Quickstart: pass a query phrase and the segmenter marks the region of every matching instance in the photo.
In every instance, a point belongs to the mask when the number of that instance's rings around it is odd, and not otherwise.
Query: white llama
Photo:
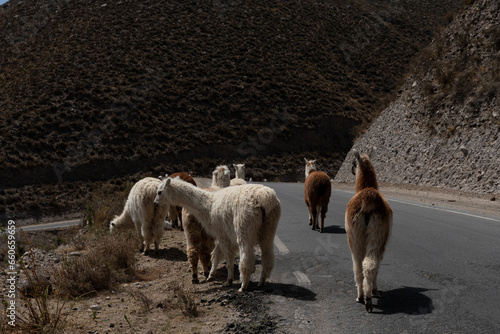
[[[214,192],[210,192],[191,185],[178,179],[166,178],[158,188],[158,193],[154,203],[161,205],[166,202],[175,205],[181,205],[197,218],[206,231],[218,240],[218,252],[214,252],[212,263],[211,276],[215,271],[219,260],[218,255],[223,255],[228,271],[227,285],[231,285],[234,277],[234,268],[235,253],[239,248],[240,256],[240,264],[241,286],[239,291],[247,290],[251,274],[254,272],[255,261],[254,246],[258,244],[262,254],[262,270],[259,285],[263,285],[271,273],[274,263],[273,242],[281,212],[280,202],[272,189],[266,186],[254,184],[235,187],[228,187]]]
[[[110,223],[110,231],[135,227],[139,238],[141,242],[141,252],[148,253],[151,241],[154,241],[155,249],[156,253],[158,253],[160,242],[164,232],[163,226],[169,207],[168,203],[163,203],[159,206],[153,204],[158,188],[162,181],[156,178],[146,177],[135,184],[132,188],[127,198],[123,212],[120,216],[116,216]]]
[[[230,185],[233,186],[237,186],[241,185],[246,184],[245,177],[245,164],[233,164],[233,166],[235,169],[235,178],[230,181]]]

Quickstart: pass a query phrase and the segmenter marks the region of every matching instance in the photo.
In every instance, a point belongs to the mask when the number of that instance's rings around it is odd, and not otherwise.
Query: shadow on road
[[[271,294],[288,298],[291,298],[299,300],[310,301],[316,301],[316,293],[306,288],[296,285],[292,284],[274,283],[266,283],[261,289],[264,293]]]
[[[337,226],[335,225],[330,225],[332,226],[328,226],[324,227],[323,232],[323,233],[338,234],[346,234],[344,227]]]
[[[434,309],[434,307],[431,299],[422,293],[431,290],[427,289],[414,287],[408,287],[404,287],[387,291],[379,291],[380,295],[378,301],[374,307],[374,313],[387,314],[395,314],[402,313],[410,315],[417,315],[431,313]]]

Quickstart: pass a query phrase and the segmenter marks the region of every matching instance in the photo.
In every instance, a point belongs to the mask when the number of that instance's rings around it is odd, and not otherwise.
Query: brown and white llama
[[[227,284],[231,286],[234,276],[234,263],[237,250],[240,254],[240,262],[239,266],[241,281],[240,291],[247,290],[250,278],[255,269],[255,261],[254,246],[259,245],[261,250],[261,260],[262,268],[259,285],[263,285],[270,275],[274,265],[274,239],[281,212],[280,202],[276,195],[275,191],[268,187],[256,184],[249,184],[236,187],[229,187],[213,192],[207,191],[194,186],[177,178],[166,178],[159,187],[154,203],[160,206],[166,202],[172,205],[180,205],[184,207],[198,219],[205,231],[217,239],[218,243],[218,253],[225,259],[228,272]],[[214,255],[211,272],[215,271],[218,262]]]
[[[304,158],[306,163],[305,172],[306,179],[304,185],[304,198],[309,211],[309,224],[312,228],[314,230],[319,227],[320,229],[320,233],[322,233],[324,228],[324,221],[328,208],[329,201],[331,193],[331,183],[330,179],[326,173],[317,170],[316,165],[316,160],[308,160]],[[319,215],[321,215],[321,227],[318,226]]]
[[[190,214],[185,207],[182,211],[182,218],[187,247],[187,255],[191,266],[192,274],[192,283],[195,284],[199,283],[198,274],[198,262],[200,261],[202,265],[205,277],[208,277],[211,269],[211,254],[215,246],[215,239],[206,232],[194,215]],[[230,172],[228,166],[217,166],[213,172],[212,185],[210,188],[202,188],[209,191],[216,191],[222,188],[228,187],[230,183]]]
[[[345,227],[349,246],[352,254],[353,268],[357,290],[357,301],[364,304],[367,312],[373,312],[372,296],[378,296],[377,277],[378,272],[392,228],[393,212],[388,202],[379,191],[375,172],[370,160],[370,156],[373,150],[367,155],[354,150],[355,158],[353,162],[352,171],[356,176],[355,194],[348,204],[345,215]]]
[[[182,216],[182,207],[176,206],[170,206],[168,213],[168,218],[173,227],[175,227],[179,226],[181,231],[185,230],[184,229],[183,227]],[[194,186],[198,186],[197,185],[193,178],[188,174],[184,172],[178,172],[170,175],[171,178],[180,177],[181,180],[188,182],[194,185]]]

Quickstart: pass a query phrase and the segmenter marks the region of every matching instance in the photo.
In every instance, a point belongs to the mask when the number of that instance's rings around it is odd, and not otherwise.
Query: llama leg
[[[355,279],[357,290],[357,297],[356,301],[360,303],[364,303],[363,282],[362,260],[357,258],[354,254],[352,254],[353,266],[354,277]]]
[[[374,281],[373,279],[372,296],[374,297],[378,297],[380,296],[378,290],[377,281],[378,269],[377,267],[377,272],[375,274]]]
[[[268,278],[269,278],[272,270],[274,266],[274,251],[273,246],[274,248],[273,240],[266,240],[260,243],[261,253],[261,260],[262,270],[259,283],[259,286],[263,286]]]
[[[312,213],[312,230],[314,230],[316,229],[318,216],[317,215],[317,207],[313,206],[311,209]]]
[[[238,291],[242,292],[247,290],[251,275],[254,271],[255,261],[255,257],[253,247],[247,243],[240,246],[239,251],[240,249],[240,263],[239,267],[240,273],[241,287]]]
[[[373,312],[372,295],[372,291],[374,287],[374,280],[376,279],[378,266],[378,260],[374,255],[369,254],[363,261],[362,265],[364,278],[363,284],[365,299],[365,305],[367,312]]]
[[[218,243],[212,252],[211,256],[212,258],[212,266],[210,271],[209,276],[207,280],[211,280],[215,279],[215,274],[218,266],[223,256],[221,249],[219,244]]]
[[[313,219],[312,210],[310,206],[308,204],[309,220],[309,226],[312,226],[313,224]]]
[[[327,210],[327,206],[323,206],[321,210],[321,220],[320,233],[322,233],[324,228],[324,222],[326,215]]]
[[[205,277],[209,277],[209,272],[211,268],[211,253],[214,249],[215,243],[213,238],[205,234],[203,236],[204,239],[201,246],[200,251],[200,259],[202,264]]]
[[[199,283],[197,271],[198,265],[198,252],[196,248],[194,247],[189,247],[188,250],[188,259],[191,265],[192,275],[192,282],[193,284],[197,284]]]

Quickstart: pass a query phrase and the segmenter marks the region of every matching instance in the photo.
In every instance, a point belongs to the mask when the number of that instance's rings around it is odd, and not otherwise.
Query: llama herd
[[[192,283],[198,283],[198,261],[202,264],[204,276],[211,281],[221,261],[225,261],[227,270],[226,286],[233,284],[235,256],[239,253],[240,291],[246,291],[251,277],[255,270],[255,259],[254,248],[258,245],[261,252],[261,270],[259,286],[263,285],[270,276],[274,263],[274,239],[281,213],[281,205],[275,191],[269,187],[258,184],[246,184],[244,164],[234,164],[236,178],[231,180],[229,167],[220,165],[212,172],[212,186],[207,188],[199,188],[192,177],[185,173],[178,173],[162,178],[147,177],[137,182],[130,191],[123,212],[109,223],[111,231],[134,227],[141,242],[141,251],[148,252],[153,241],[157,253],[164,230],[164,222],[167,216],[174,227],[176,223],[184,231],[187,243],[187,254],[192,272]],[[345,227],[349,247],[351,251],[357,292],[357,301],[364,304],[368,313],[373,311],[372,297],[377,296],[377,274],[391,230],[392,222],[392,211],[387,201],[378,190],[375,172],[370,161],[370,154],[361,154],[354,149],[353,173],[356,177],[355,194],[348,204],[345,214]],[[309,226],[322,232],[331,193],[331,181],[327,174],[316,169],[316,160],[305,160],[304,199],[309,212]]]

